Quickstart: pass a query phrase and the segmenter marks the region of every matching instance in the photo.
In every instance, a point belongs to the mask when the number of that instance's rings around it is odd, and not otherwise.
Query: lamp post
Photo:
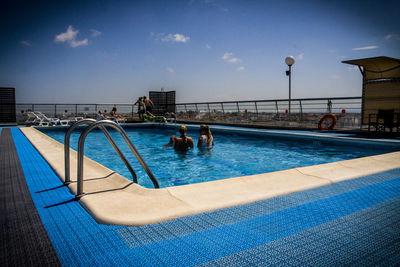
[[[289,66],[289,70],[287,72],[286,70],[286,75],[289,76],[289,115],[291,111],[291,67],[295,62],[295,58],[293,56],[289,56],[285,58],[285,63]]]

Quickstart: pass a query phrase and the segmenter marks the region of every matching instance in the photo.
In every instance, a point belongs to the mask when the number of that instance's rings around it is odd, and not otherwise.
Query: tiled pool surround
[[[88,159],[85,160],[85,175],[84,190],[87,194],[81,198],[80,202],[91,215],[99,222],[107,224],[132,225],[144,225],[228,207],[232,207],[325,185],[341,181],[394,169],[400,167],[400,152],[386,154],[308,167],[299,168],[271,173],[226,179],[217,181],[158,189],[147,189],[133,183],[101,165]],[[60,178],[64,179],[63,145],[43,134],[33,128],[23,128],[22,131],[52,167]],[[364,145],[371,141],[342,136],[330,136],[329,138],[335,142],[357,142]],[[76,182],[76,152],[71,150],[71,168],[72,180]],[[236,131],[244,131],[248,134],[265,134],[260,131],[236,129]],[[307,138],[324,139],[321,135],[306,134]],[[304,139],[304,134],[297,133],[282,133],[294,136],[300,136]],[[71,192],[76,192],[76,183],[71,183],[70,188]],[[283,134],[273,131],[263,131],[267,134]]]

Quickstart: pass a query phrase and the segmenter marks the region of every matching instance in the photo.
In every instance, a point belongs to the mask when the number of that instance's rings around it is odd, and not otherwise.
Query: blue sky
[[[202,0],[168,1],[7,1],[2,2],[0,33],[2,37],[0,44],[0,86],[11,86],[16,88],[17,103],[129,103],[150,90],[177,90],[177,102],[188,102],[288,98],[288,79],[284,72],[288,68],[284,62],[285,57],[291,55],[296,58],[292,74],[292,98],[305,97],[361,96],[361,75],[358,70],[340,62],[344,60],[380,56],[400,57],[400,5],[394,1],[236,1]]]

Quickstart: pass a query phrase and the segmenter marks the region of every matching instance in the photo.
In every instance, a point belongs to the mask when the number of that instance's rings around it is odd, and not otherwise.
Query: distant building
[[[16,121],[15,96],[15,88],[4,87],[0,87],[0,122],[3,123],[15,123]]]
[[[153,114],[158,115],[162,115],[168,112],[175,112],[176,91],[164,91],[162,88],[161,91],[149,91],[149,97],[154,104],[153,110]]]
[[[379,57],[342,61],[342,63],[357,65],[363,77],[362,92],[362,125],[374,126],[378,131],[383,131],[387,128],[391,130],[396,127],[399,132],[400,118],[400,59],[381,56]]]

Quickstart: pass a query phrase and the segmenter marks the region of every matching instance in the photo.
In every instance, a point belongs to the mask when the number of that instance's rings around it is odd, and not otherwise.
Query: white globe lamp
[[[288,66],[292,66],[295,62],[295,58],[293,56],[289,56],[285,58],[285,62]]]

